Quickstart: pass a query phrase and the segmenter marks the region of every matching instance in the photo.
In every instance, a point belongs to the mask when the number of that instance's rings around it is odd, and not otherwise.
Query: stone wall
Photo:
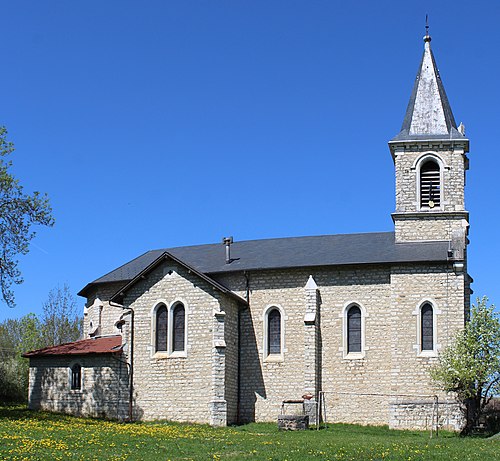
[[[435,430],[436,426],[440,429],[445,429],[453,431],[458,431],[462,428],[463,422],[463,414],[459,404],[454,401],[438,401],[427,399],[413,400],[403,399],[390,404],[390,420],[389,427],[395,429],[405,429],[410,430],[414,429]]]
[[[441,167],[442,179],[441,200],[440,210],[447,212],[465,211],[464,194],[465,183],[466,159],[463,148],[448,149],[444,150],[440,145],[421,145],[412,146],[405,150],[397,150],[395,155],[396,193],[396,212],[411,212],[420,211],[418,184],[418,178],[419,172],[418,163],[421,158],[428,156],[438,159]]]
[[[30,358],[29,401],[29,408],[66,413],[82,416],[101,417],[125,420],[128,415],[128,369],[121,356],[107,354],[96,356],[35,357]],[[71,390],[70,386],[71,372],[70,368],[76,363],[80,364],[82,368],[82,390]]]
[[[267,270],[246,273],[220,274],[217,279],[242,297],[249,295],[249,308],[240,308],[235,301],[180,265],[167,262],[154,270],[129,290],[123,304],[133,307],[135,314],[134,367],[134,412],[136,418],[200,422],[221,425],[234,422],[239,421],[275,421],[283,400],[300,398],[305,393],[325,392],[326,416],[328,421],[370,424],[390,424],[395,427],[426,427],[428,406],[412,403],[436,395],[443,401],[447,398],[433,387],[429,377],[429,368],[436,362],[438,354],[464,325],[468,280],[464,272],[454,273],[451,264],[413,264],[393,266],[321,267],[305,269]],[[185,305],[187,338],[185,354],[154,352],[154,308],[161,302],[170,307],[179,300]],[[272,306],[279,307],[283,321],[282,355],[267,356],[265,349],[265,312]],[[349,354],[346,348],[346,311],[353,303],[361,307],[363,322],[363,345],[361,353]],[[419,346],[419,308],[425,302],[432,302],[435,314],[435,350],[421,353]],[[130,316],[124,316],[127,322],[123,329],[126,355],[130,353]],[[450,426],[456,425],[455,410],[450,410]],[[407,402],[394,404],[394,396],[404,396]],[[238,315],[241,335],[238,339]]]
[[[239,361],[239,343],[238,336],[239,306],[235,301],[229,300],[225,300],[224,305],[224,310],[225,314],[224,321],[225,353],[225,384],[223,385],[225,392],[225,399],[227,403],[227,424],[236,424],[238,421],[238,381],[239,377],[238,373]]]
[[[396,242],[423,240],[450,240],[453,233],[459,231],[466,232],[468,215],[465,210],[464,193],[467,160],[463,147],[458,146],[446,148],[438,144],[434,145],[421,143],[418,145],[403,147],[395,150],[396,196],[396,207],[394,215]],[[441,183],[440,206],[431,209],[427,207],[421,207],[419,185],[419,169],[420,161],[426,158],[435,158],[440,165],[441,173]]]
[[[397,242],[416,241],[422,240],[426,241],[439,240],[452,240],[453,236],[458,233],[466,237],[468,230],[467,228],[468,224],[464,215],[458,214],[452,219],[447,215],[429,212],[425,216],[407,215],[393,215],[395,223],[395,238]]]
[[[378,424],[389,424],[392,416],[391,402],[396,393],[430,397],[437,393],[429,378],[429,368],[437,359],[437,353],[451,341],[456,331],[464,326],[465,277],[463,273],[455,274],[450,266],[422,264],[391,267],[366,266],[362,268],[348,267],[340,269],[326,268],[297,269],[253,272],[248,274],[250,293],[250,309],[241,312],[241,351],[243,367],[241,371],[240,408],[240,421],[274,421],[279,412],[282,400],[300,398],[303,393],[311,391],[311,376],[317,376],[314,392],[325,391],[327,418],[331,421]],[[279,306],[284,314],[285,337],[282,358],[266,357],[264,349],[264,311],[271,305]],[[353,302],[362,308],[364,320],[364,347],[361,354],[352,356],[345,350],[345,311]],[[421,354],[419,349],[418,308],[426,300],[432,302],[436,312],[436,351],[432,354]],[[308,344],[305,317],[312,300],[305,287],[310,274],[318,286],[317,292],[318,362],[309,357],[314,345]],[[228,274],[217,277],[221,282],[243,294],[246,281],[241,274]]]
[[[96,332],[98,336],[101,335],[111,335],[120,334],[120,329],[116,327],[116,322],[120,319],[124,312],[124,310],[118,307],[111,306],[108,301],[112,295],[114,295],[123,285],[122,281],[117,283],[101,284],[94,288],[89,296],[85,305],[83,326],[84,328],[84,339],[88,338],[90,333]],[[95,303],[97,297],[101,302]]]
[[[127,292],[123,304],[131,307],[134,311],[134,409],[137,419],[166,419],[174,421],[188,421],[221,425],[235,421],[237,402],[237,320],[238,310],[235,303],[210,284],[180,265],[166,262],[150,273]],[[155,308],[161,302],[169,308],[176,302],[182,302],[186,310],[186,347],[183,353],[155,352],[154,328]]]

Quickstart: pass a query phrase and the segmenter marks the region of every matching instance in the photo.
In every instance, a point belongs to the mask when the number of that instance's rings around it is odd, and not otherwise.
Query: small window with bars
[[[421,311],[421,351],[434,351],[434,327],[433,310],[432,306],[428,302],[422,306]]]
[[[81,365],[79,364],[74,364],[71,368],[71,390],[81,390],[81,380],[82,382],[81,375],[82,377],[81,370]]]
[[[424,208],[429,208],[440,207],[441,201],[441,186],[440,167],[434,160],[428,160],[421,166],[420,173],[420,206]]]
[[[267,333],[268,338],[267,346],[268,344],[267,351],[268,355],[277,354],[281,354],[281,313],[277,308],[273,308],[268,312],[267,317]]]

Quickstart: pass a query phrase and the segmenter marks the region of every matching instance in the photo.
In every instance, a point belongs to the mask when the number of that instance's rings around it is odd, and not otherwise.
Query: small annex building
[[[122,419],[162,419],[223,425],[255,421],[275,421],[283,401],[311,394],[313,404],[322,396],[327,421],[389,425],[395,428],[427,428],[433,421],[438,396],[440,425],[458,429],[461,422],[460,409],[452,397],[433,389],[428,371],[459,329],[463,329],[469,310],[472,281],[467,272],[468,216],[464,202],[465,173],[468,168],[469,143],[462,124],[457,128],[432,52],[430,36],[424,36],[424,51],[401,130],[388,144],[395,165],[396,207],[393,214],[394,232],[315,236],[234,242],[229,238],[220,243],[150,251],[86,285],[79,294],[86,297],[83,341],[27,352],[30,362],[29,408]]]

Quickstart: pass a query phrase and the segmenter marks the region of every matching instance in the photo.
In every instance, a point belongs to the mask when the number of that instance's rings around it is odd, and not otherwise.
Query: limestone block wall
[[[117,419],[126,419],[128,414],[128,369],[121,356],[117,355],[106,354],[97,356],[51,357],[30,357],[29,397],[29,408],[32,409],[59,412],[82,416],[101,417]],[[70,367],[79,362],[82,368],[82,390],[71,390],[70,385],[71,374]]]
[[[411,267],[403,266],[396,266],[392,268],[391,277],[391,328],[393,337],[392,364],[392,386],[395,392],[399,393],[426,394],[436,394],[436,389],[429,380],[424,379],[428,374],[429,368],[437,362],[439,352],[452,342],[457,331],[463,329],[465,320],[465,276],[463,272],[455,273],[450,266],[430,265],[423,265]],[[430,302],[434,310],[435,336],[434,340],[436,347],[432,353],[421,353],[419,343],[419,322],[420,308],[424,302]]]
[[[459,147],[452,149],[444,150],[438,145],[420,145],[411,147],[405,150],[397,150],[395,155],[396,199],[396,212],[411,212],[420,211],[418,184],[419,171],[418,166],[419,159],[426,156],[433,156],[440,160],[442,176],[441,203],[440,210],[448,212],[465,211],[464,194],[465,180],[466,158],[463,148]]]
[[[228,299],[229,300],[222,300],[225,314],[224,319],[225,359],[224,367],[225,378],[224,389],[225,393],[224,397],[227,403],[227,424],[234,424],[238,422],[238,378],[239,356],[238,325],[240,308],[236,302]]]
[[[421,145],[409,146],[405,149],[401,147],[395,151],[396,207],[393,217],[395,224],[396,241],[437,240],[451,240],[454,233],[459,232],[466,233],[468,215],[465,209],[464,194],[467,159],[462,146],[458,146],[445,148],[440,145]],[[420,173],[419,168],[422,159],[433,158],[437,160],[440,165],[441,175],[440,206],[432,209],[421,207],[420,201],[419,178]]]
[[[330,421],[379,424],[386,424],[388,417],[387,396],[390,392],[391,383],[389,378],[391,342],[386,328],[389,323],[390,287],[389,268],[347,268],[337,271],[326,270],[323,274],[315,276],[321,298],[322,380],[322,389],[325,393],[326,407],[326,419]],[[362,334],[364,338],[361,354],[348,354],[347,347],[346,316],[347,308],[353,304],[359,305],[362,312]]]
[[[409,400],[402,399],[391,404],[390,409],[390,421],[389,426],[394,429],[405,429],[410,430],[414,429],[425,430],[435,429],[436,427],[454,431],[459,431],[463,426],[463,414],[458,403],[452,400],[436,401],[432,399],[419,399]]]
[[[120,330],[115,325],[124,312],[121,308],[112,306],[108,303],[109,298],[117,292],[124,284],[122,281],[117,283],[102,284],[95,288],[93,292],[89,296],[86,303],[84,313],[84,332],[83,339],[89,338],[89,333],[93,332],[99,325],[101,326],[99,335],[112,335],[119,334]],[[102,308],[94,304],[95,298],[99,298],[102,302]]]
[[[422,212],[420,216],[410,215],[412,216],[405,216],[403,215],[395,217],[395,236],[396,242],[427,240],[451,240],[457,232],[465,237],[467,233],[467,222],[463,216],[457,215],[453,220],[448,216],[431,212],[426,213]]]
[[[318,351],[322,351],[317,363],[322,382],[317,385],[316,393],[321,388],[327,392],[327,407],[332,409],[331,418],[336,421],[365,422],[388,424],[389,410],[387,402],[363,406],[364,410],[351,399],[341,398],[341,404],[334,402],[335,396],[332,392],[388,392],[390,388],[390,336],[380,333],[386,328],[387,312],[390,305],[390,274],[388,269],[371,267],[362,269],[350,268],[343,269],[315,268],[307,270],[265,271],[248,274],[250,293],[250,309],[241,312],[241,332],[242,378],[240,394],[240,417],[242,421],[274,421],[279,413],[282,400],[300,398],[305,391],[310,391],[310,381],[308,367],[313,366],[304,350],[309,347],[304,341],[306,333],[304,317],[308,300],[305,287],[310,274],[318,285],[318,321],[321,325]],[[344,336],[343,331],[344,309],[352,303],[357,303],[367,312],[365,328],[366,338],[365,356],[355,360],[344,357]],[[284,314],[283,360],[269,360],[264,351],[264,311],[271,305],[279,306]],[[243,288],[244,281],[235,274],[219,278],[234,289]]]
[[[123,304],[132,307],[135,313],[134,324],[134,405],[135,417],[148,420],[163,419],[223,425],[227,423],[227,412],[232,419],[236,413],[236,377],[228,376],[237,366],[237,333],[234,338],[228,336],[237,328],[237,309],[234,303],[228,301],[227,297],[207,282],[180,266],[166,263],[150,273],[127,292]],[[169,308],[176,302],[181,302],[185,305],[186,318],[185,327],[187,332],[185,353],[155,352],[154,319],[155,307],[162,302]],[[228,396],[224,385],[224,379],[229,381]],[[229,366],[226,374],[226,353]],[[224,332],[228,324],[228,333]],[[226,337],[229,341],[223,344]]]
[[[330,268],[319,268],[264,271],[247,274],[251,308],[241,312],[241,362],[240,421],[274,421],[280,410],[282,400],[300,398],[303,393],[310,390],[312,361],[309,355],[311,348],[306,342],[304,317],[310,302],[305,287],[308,277],[312,275],[318,287],[317,324],[319,328],[317,373],[320,378],[315,391],[324,390],[328,420],[354,423],[387,424],[402,428],[403,412],[408,411],[408,421],[418,420],[423,428],[425,418],[416,419],[414,407],[400,408],[396,419],[393,404],[395,396],[404,396],[407,401],[416,401],[431,397],[437,393],[430,380],[429,369],[437,359],[437,352],[449,343],[458,329],[463,328],[466,293],[465,277],[463,273],[455,274],[450,266],[418,265]],[[279,306],[284,314],[284,333],[283,356],[281,360],[269,360],[264,351],[264,311],[270,306]],[[431,301],[436,309],[436,354],[430,356],[420,354],[419,345],[418,307],[425,301]],[[346,350],[345,311],[354,302],[363,312],[364,345],[362,353],[356,356],[349,355]],[[242,274],[219,275],[219,280],[243,295],[246,281]],[[441,399],[450,398],[440,394]]]

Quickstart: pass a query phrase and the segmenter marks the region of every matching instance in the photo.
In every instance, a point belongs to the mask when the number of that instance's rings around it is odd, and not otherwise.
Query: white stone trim
[[[411,169],[415,171],[416,197],[416,209],[419,211],[430,211],[429,208],[421,206],[420,188],[420,173],[422,165],[430,159],[438,164],[440,171],[440,206],[432,209],[434,211],[442,211],[446,203],[445,198],[444,175],[444,170],[451,168],[446,165],[443,159],[435,152],[430,151],[423,154],[417,158],[411,168]]]
[[[422,163],[426,161],[427,160],[432,159],[440,163],[440,167],[444,168],[445,169],[450,169],[450,165],[449,167],[442,158],[438,155],[436,151],[425,151],[427,152],[423,152],[420,156],[415,159],[411,167],[412,170],[419,170]]]
[[[280,362],[284,361],[284,355],[287,350],[285,346],[285,323],[288,318],[283,307],[279,304],[268,304],[264,309],[262,314],[263,334],[263,362]],[[281,343],[281,354],[268,354],[268,313],[273,309],[277,309],[280,313],[281,327],[280,331],[281,335],[280,339]]]
[[[171,358],[187,357],[188,341],[188,320],[189,316],[188,313],[189,311],[187,302],[182,298],[176,298],[171,304],[168,308],[168,330],[167,349],[168,357]],[[185,317],[184,320],[184,349],[181,351],[173,351],[173,312],[175,307],[180,304],[183,304]]]
[[[309,275],[308,281],[307,282],[304,288],[306,289],[304,290],[317,290],[318,288],[318,287],[312,275]]]
[[[360,303],[356,301],[350,301],[345,303],[339,315],[342,319],[342,346],[338,348],[343,354],[343,359],[353,360],[357,360],[365,358],[366,352],[370,348],[366,346],[366,319],[369,315],[365,307]],[[361,315],[361,352],[353,352],[349,353],[348,350],[347,314],[349,309],[354,306],[360,307]]]
[[[416,317],[416,343],[413,347],[416,351],[418,357],[438,357],[438,350],[442,347],[438,344],[437,329],[437,316],[441,314],[441,310],[437,308],[437,302],[432,298],[428,297],[422,299],[416,306],[415,310],[411,314]],[[421,309],[426,304],[430,304],[433,311],[433,349],[424,351],[421,349],[422,345],[422,336],[421,313]]]

